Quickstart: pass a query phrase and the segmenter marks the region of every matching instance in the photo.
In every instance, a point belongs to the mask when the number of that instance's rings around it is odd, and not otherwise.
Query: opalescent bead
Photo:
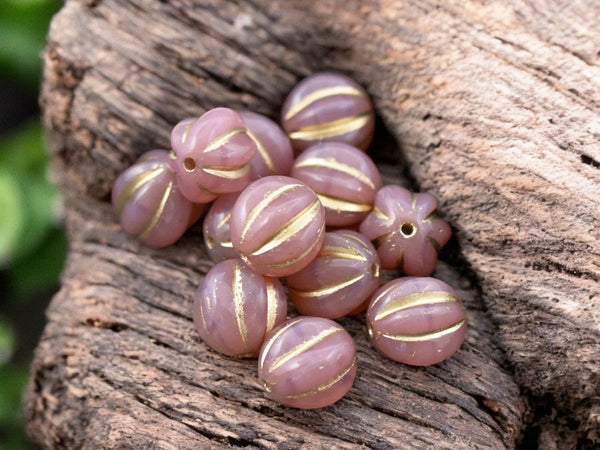
[[[193,312],[194,324],[203,341],[212,348],[229,356],[242,357],[256,357],[267,334],[286,319],[287,309],[287,300],[282,286],[278,279],[259,275],[246,266],[240,259],[220,262],[211,268],[196,293]]]
[[[257,146],[257,153],[250,162],[250,179],[253,180],[267,176],[274,175],[289,175],[294,159],[294,153],[289,139],[285,132],[274,122],[270,119],[260,114],[249,111],[238,111],[244,122],[247,129],[247,133]]]
[[[301,316],[283,323],[268,336],[261,350],[258,363],[258,376],[265,390],[272,399],[287,406],[306,409],[319,408],[335,403],[349,391],[355,378],[357,365],[355,345],[350,335],[337,323],[324,318]]]
[[[461,346],[466,334],[465,310],[455,291],[444,282],[430,277],[406,277],[389,281],[375,293],[368,308],[366,316],[369,336],[374,347],[392,360],[416,366],[424,366],[438,363],[452,356]]]
[[[255,181],[242,192],[233,207],[230,222],[231,242],[244,261],[259,273],[271,276],[287,276],[307,266],[317,254],[320,249],[324,235],[324,210],[316,194],[305,184],[295,179],[283,176],[269,176]]]
[[[179,188],[184,196],[195,203],[206,203],[216,198],[218,194],[241,191],[250,182],[250,163],[257,151],[255,142],[248,136],[243,119],[236,111],[228,108],[216,108],[207,112],[197,119],[185,119],[174,127],[171,134],[171,143],[175,156],[170,163],[176,172]]]
[[[436,212],[438,205],[436,197],[428,193],[413,193],[400,186],[388,185],[380,189],[376,196],[373,209],[360,225],[360,232],[372,241],[378,251],[382,269],[396,269],[408,275],[419,276],[428,276],[435,270],[439,251],[447,242],[451,235],[451,230],[448,224],[437,216]]]
[[[222,194],[218,199],[213,202],[204,219],[203,226],[203,235],[205,244],[210,257],[213,261],[218,262],[230,259],[239,258],[239,253],[235,250],[231,241],[230,228],[230,220],[232,208],[240,193]]]
[[[297,153],[317,143],[328,141],[335,141],[344,142],[365,150],[372,140],[375,120],[373,106],[367,93],[359,84],[344,75],[324,72],[316,74],[304,79],[293,88],[284,102],[281,115],[282,126],[288,134]]]
[[[349,226],[361,222],[372,209],[377,191],[381,188],[382,182],[378,169],[373,162],[364,152],[348,144],[336,142],[326,142],[312,147],[304,151],[296,160],[292,169],[291,176],[304,182],[316,192],[325,209],[326,225],[331,226]]]
[[[379,259],[376,251],[372,244],[363,236],[359,233],[346,230],[325,233],[324,243],[316,258],[305,268],[286,278],[290,297],[299,313],[304,315],[324,317],[332,319],[359,312],[366,301],[379,286],[380,272]]]
[[[177,187],[176,176],[169,166],[169,152],[162,150],[153,150],[144,154],[130,167],[120,174],[113,185],[112,194],[112,204],[119,217],[123,230],[130,234],[137,236],[142,243],[149,247],[160,248],[168,246],[176,242],[184,233],[190,224],[199,217],[198,207],[182,196]]]

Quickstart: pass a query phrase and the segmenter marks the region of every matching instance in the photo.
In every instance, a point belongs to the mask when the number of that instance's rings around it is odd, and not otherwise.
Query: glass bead
[[[267,277],[257,274],[244,264],[240,259],[223,261],[212,267],[196,292],[193,310],[194,324],[203,341],[212,348],[229,356],[240,357],[256,357],[267,334],[286,319],[287,311],[287,300],[282,286],[278,279]]]
[[[363,236],[357,232],[346,230],[326,232],[323,244],[316,258],[305,268],[286,278],[290,297],[299,313],[304,315],[324,317],[332,319],[355,314],[363,308],[365,303],[379,286],[380,272],[379,259],[376,251],[372,244]]]
[[[216,262],[232,259],[239,258],[239,253],[235,250],[231,241],[230,228],[230,220],[232,208],[240,193],[222,194],[218,199],[213,202],[204,219],[203,226],[203,236],[207,251],[212,260]]]
[[[390,359],[403,363],[418,366],[437,364],[453,355],[461,346],[466,334],[466,321],[464,308],[455,291],[446,283],[430,277],[405,277],[390,281],[381,287],[373,296],[366,315],[369,336],[374,347]]]
[[[357,368],[355,345],[352,338],[342,326],[328,319],[315,317],[301,316],[283,323],[268,336],[260,352],[258,363],[258,376],[269,397],[287,406],[306,409],[320,408],[333,404],[344,396],[352,388]]]

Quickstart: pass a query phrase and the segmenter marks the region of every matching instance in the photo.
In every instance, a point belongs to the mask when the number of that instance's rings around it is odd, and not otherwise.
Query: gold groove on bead
[[[267,319],[266,324],[265,335],[267,334],[274,328],[277,315],[278,293],[272,280],[268,277],[264,276],[264,279],[266,288],[267,310]]]
[[[449,293],[441,291],[429,292],[412,294],[393,300],[380,310],[375,316],[374,321],[380,320],[390,315],[403,310],[415,307],[427,305],[433,305],[445,303],[456,303],[461,301],[457,297]]]
[[[174,184],[173,181],[170,181],[167,186],[159,204],[156,210],[153,214],[149,222],[138,236],[140,239],[144,239],[148,237],[154,229],[158,223],[164,211],[166,205],[170,196],[173,191]]]
[[[360,129],[366,125],[370,119],[371,115],[368,113],[348,117],[312,126],[308,126],[296,131],[290,133],[289,136],[291,139],[302,140],[310,140],[323,139],[343,135]]]
[[[340,162],[334,158],[325,158],[313,157],[311,158],[307,158],[298,162],[295,166],[296,168],[307,167],[318,167],[332,170],[351,176],[363,184],[368,186],[372,189],[376,189],[372,180],[361,171],[354,167]]]
[[[143,186],[164,172],[165,168],[164,167],[160,167],[150,171],[141,173],[128,182],[117,198],[116,204],[116,208],[119,214],[121,214],[127,202],[132,195]]]
[[[239,127],[241,128],[234,128],[230,130],[230,131],[223,135],[218,137],[214,140],[204,149],[202,153],[208,153],[216,150],[227,143],[238,135],[246,132],[245,128]]]
[[[317,238],[313,240],[311,244],[303,253],[296,257],[290,260],[286,260],[286,261],[282,263],[278,263],[270,264],[265,266],[266,268],[271,270],[273,269],[277,269],[290,266],[305,258],[308,254],[312,252],[319,242],[319,238],[324,230],[324,226],[320,231]]]
[[[245,312],[243,306],[243,295],[242,276],[240,268],[238,264],[234,262],[232,287],[234,306],[235,315],[238,329],[243,343],[246,344],[248,339],[247,334],[247,328],[245,320]]]
[[[291,294],[293,292],[295,295],[304,298],[315,298],[329,295],[339,291],[352,285],[356,283],[365,277],[365,273],[358,275],[343,282],[330,286],[323,287],[319,289],[304,291],[297,290],[293,288],[289,288]]]
[[[307,391],[300,393],[296,394],[292,394],[285,396],[285,398],[294,399],[308,397],[329,389],[342,380],[352,371],[356,364],[356,357],[354,357],[350,365],[346,368],[339,374],[335,376],[331,379],[320,385]]]
[[[446,328],[430,332],[420,334],[408,335],[397,334],[379,333],[378,334],[386,338],[397,341],[414,342],[420,342],[437,339],[451,334],[455,332],[462,327],[465,322],[464,319]]]
[[[423,218],[421,222],[432,222],[440,218],[438,217],[437,213],[437,211],[435,208],[433,211],[428,214],[425,218]]]
[[[336,326],[323,330],[314,336],[299,344],[290,350],[276,358],[268,371],[272,372],[274,371],[292,359],[298,356],[312,347],[320,343],[327,338],[343,330],[343,329],[337,326]]]
[[[185,143],[185,142],[192,127],[196,124],[198,120],[194,120],[196,121],[190,121],[186,126],[183,133],[182,134],[181,143]]]
[[[438,241],[433,238],[428,236],[427,239],[428,241],[432,246],[435,252],[439,254],[441,247]]]
[[[201,184],[200,183],[196,183],[197,188],[206,193],[207,194],[211,195],[216,196],[217,194],[209,190]]]
[[[250,167],[247,163],[242,165],[229,167],[225,166],[207,166],[202,169],[204,172],[221,178],[230,179],[236,179],[241,178],[248,174],[250,170]]]
[[[317,90],[307,95],[289,109],[285,115],[283,120],[287,120],[289,119],[316,101],[329,97],[337,95],[344,95],[361,96],[364,94],[359,90],[350,86],[332,86]]]
[[[382,211],[379,207],[375,206],[373,209],[373,213],[379,218],[387,221],[391,221],[392,219],[392,218]]]
[[[229,248],[233,248],[233,245],[231,241],[224,241],[219,243],[219,245],[222,247]]]
[[[337,198],[320,193],[317,193],[319,199],[325,208],[335,211],[356,212],[368,212],[372,209],[372,205],[368,204],[355,203],[350,201]]]
[[[301,319],[301,317],[298,317],[287,322],[287,324],[281,327],[275,334],[265,341],[263,349],[261,351],[261,357],[259,363],[260,367],[264,368],[265,359],[274,343],[276,342],[283,333]]]
[[[259,154],[265,163],[267,167],[272,174],[276,174],[277,170],[271,156],[263,144],[255,134],[251,130],[246,130],[248,136],[252,139],[256,146]]]
[[[375,297],[373,298],[369,307],[372,310],[379,301],[383,298],[391,291],[398,286],[394,283],[379,294]]]
[[[320,200],[316,200],[298,214],[287,222],[285,226],[273,235],[261,243],[259,247],[250,254],[253,256],[259,256],[277,247],[312,223],[317,215],[321,207]]]
[[[253,224],[256,219],[264,209],[268,207],[269,204],[287,192],[304,186],[300,184],[288,184],[278,188],[271,192],[266,196],[255,206],[249,214],[241,233],[241,240],[245,240],[244,239],[248,231]]]
[[[228,211],[223,218],[218,224],[216,228],[219,229],[220,229],[230,221],[231,213],[231,211]]]
[[[410,197],[411,207],[413,210],[416,209],[416,205],[417,197],[415,193],[411,192],[409,193]]]
[[[366,262],[367,258],[354,248],[350,247],[349,248],[345,247],[326,245],[324,245],[321,249],[319,253],[319,257],[334,257]]]

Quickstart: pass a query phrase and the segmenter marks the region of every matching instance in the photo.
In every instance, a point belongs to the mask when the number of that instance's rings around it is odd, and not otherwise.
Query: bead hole
[[[416,232],[416,227],[413,223],[409,222],[404,222],[401,226],[400,230],[403,236],[406,238],[412,237]]]
[[[183,162],[184,167],[187,171],[191,172],[195,170],[196,168],[196,163],[194,159],[192,158],[185,158]]]

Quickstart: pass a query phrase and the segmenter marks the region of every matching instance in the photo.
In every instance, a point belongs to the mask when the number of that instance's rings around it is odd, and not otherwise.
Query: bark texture
[[[36,353],[27,399],[30,436],[42,447],[200,448],[226,446],[286,447],[461,448],[590,448],[600,441],[600,227],[600,34],[597,27],[600,3],[582,0],[384,0],[365,2],[358,0],[299,1],[241,0],[68,0],[52,24],[47,47],[42,102],[58,177],[64,193],[71,249],[61,288],[48,310],[48,323]],[[190,315],[193,293],[210,266],[198,226],[173,247],[159,252],[146,249],[122,233],[107,200],[113,179],[145,150],[168,147],[170,128],[178,121],[219,105],[252,110],[276,117],[285,95],[300,78],[321,70],[339,70],[358,80],[372,95],[380,120],[371,153],[389,181],[434,193],[441,200],[441,212],[452,225],[456,235],[444,252],[436,275],[458,288],[468,309],[469,329],[465,345],[453,358],[435,367],[417,369],[387,361],[368,345],[362,318],[341,320],[357,342],[359,371],[355,386],[343,400],[323,410],[301,411],[285,408],[265,399],[256,378],[256,362],[223,357],[205,347],[194,332]]]

